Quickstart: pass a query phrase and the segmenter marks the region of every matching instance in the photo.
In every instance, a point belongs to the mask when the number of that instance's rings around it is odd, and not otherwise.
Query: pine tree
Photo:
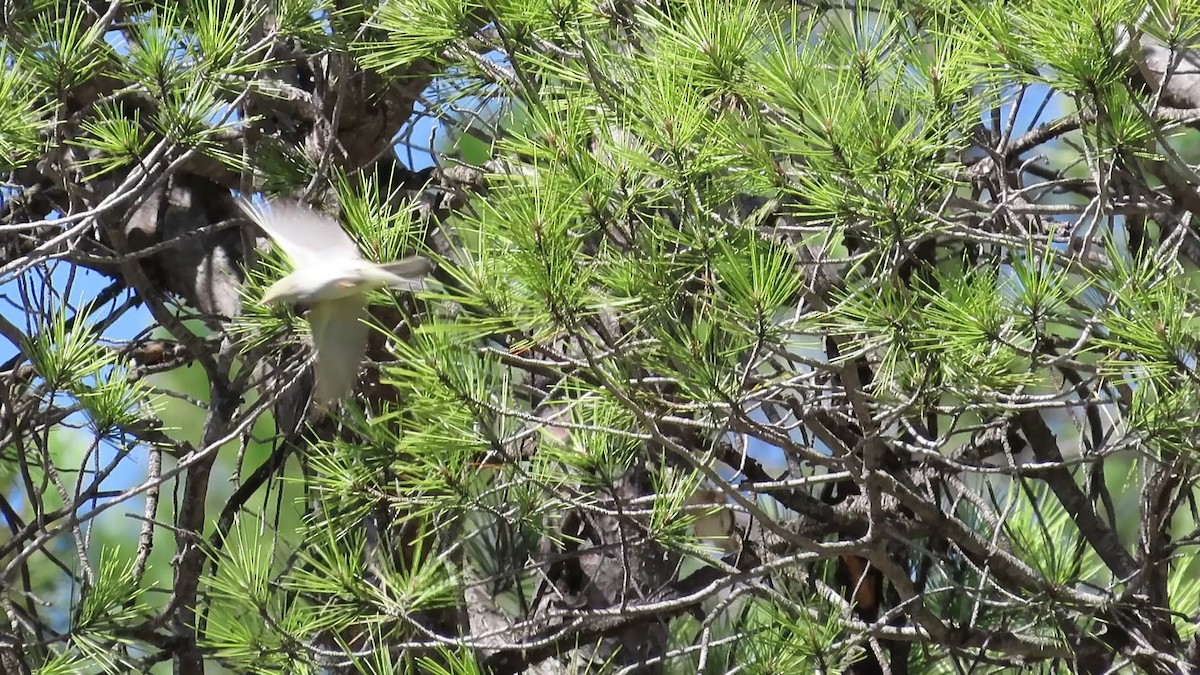
[[[0,344],[0,520],[0,671],[11,673],[715,673],[1190,672],[1199,670],[1196,482],[1200,432],[1196,271],[1200,217],[1200,3],[1181,0],[895,0],[821,4],[764,0],[185,0],[36,0],[0,4]],[[368,350],[354,393],[332,408],[315,403],[308,309],[258,302],[292,264],[239,210],[239,200],[291,200],[337,221],[377,263],[416,253],[437,262],[433,279],[417,293],[372,292]]]

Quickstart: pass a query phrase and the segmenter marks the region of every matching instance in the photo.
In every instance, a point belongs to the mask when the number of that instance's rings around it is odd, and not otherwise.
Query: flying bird
[[[277,201],[265,209],[243,198],[238,201],[241,208],[290,258],[294,271],[269,287],[261,299],[262,304],[286,303],[307,305],[313,343],[317,352],[315,400],[326,405],[334,404],[351,390],[357,377],[367,342],[367,292],[385,287],[413,292],[424,287],[423,280],[433,269],[432,263],[424,257],[414,255],[391,263],[377,264],[364,259],[351,237],[332,219],[297,203]]]

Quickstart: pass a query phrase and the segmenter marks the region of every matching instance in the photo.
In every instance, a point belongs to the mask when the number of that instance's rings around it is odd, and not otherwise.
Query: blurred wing
[[[243,211],[286,252],[296,266],[303,264],[327,264],[332,260],[361,260],[361,254],[352,239],[334,220],[296,203],[284,201],[275,202],[265,208],[243,198],[238,201]]]
[[[311,308],[308,315],[314,344],[317,350],[315,398],[321,403],[332,404],[351,392],[358,376],[367,340],[369,327],[364,321],[368,316],[366,298],[362,295],[352,295],[338,300],[315,303]]]

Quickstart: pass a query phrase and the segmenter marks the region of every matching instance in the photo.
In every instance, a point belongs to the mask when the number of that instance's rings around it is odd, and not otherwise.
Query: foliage
[[[76,2],[7,3],[0,24],[0,252],[0,330],[13,354],[0,375],[0,512],[10,535],[0,543],[4,672],[108,672],[367,673],[1016,672],[1189,672],[1198,668],[1195,475],[1200,442],[1196,265],[1200,175],[1190,161],[1200,120],[1193,50],[1163,66],[1152,47],[1188,49],[1200,34],[1199,5],[1175,0],[899,0],[838,4],[743,0],[483,0]],[[368,358],[356,395],[332,410],[312,405],[306,308],[263,307],[257,300],[287,267],[236,209],[236,196],[296,199],[339,219],[371,261],[418,253],[438,262],[435,279],[418,293],[373,292]]]

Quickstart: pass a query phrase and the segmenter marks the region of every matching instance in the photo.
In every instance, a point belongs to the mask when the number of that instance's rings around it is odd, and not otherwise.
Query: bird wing
[[[334,261],[361,260],[361,254],[351,237],[332,219],[297,203],[285,201],[275,201],[267,208],[254,204],[244,197],[238,200],[242,210],[287,253],[297,267],[307,264],[325,265]]]
[[[321,403],[330,404],[336,402],[351,391],[357,379],[367,340],[369,327],[365,322],[368,316],[366,296],[356,294],[336,300],[314,303],[308,314],[314,344],[317,350],[315,398]]]

